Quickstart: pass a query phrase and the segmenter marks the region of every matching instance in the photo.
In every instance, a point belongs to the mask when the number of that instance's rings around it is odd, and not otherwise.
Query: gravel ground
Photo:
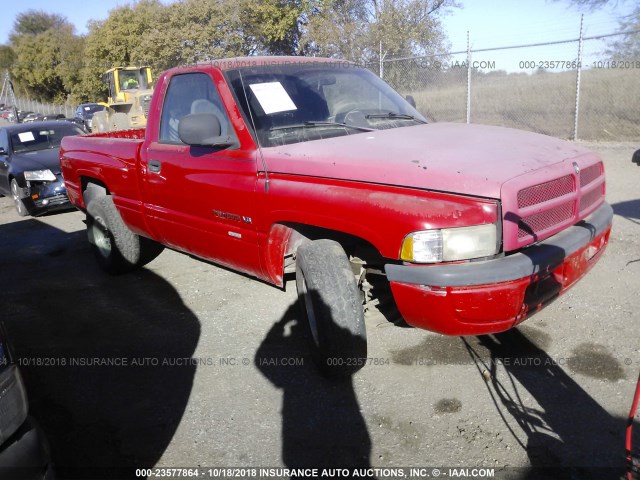
[[[5,322],[22,366],[32,414],[47,432],[60,478],[136,478],[135,468],[194,467],[295,468],[336,466],[387,468],[425,467],[423,479],[439,466],[442,476],[456,476],[457,468],[494,468],[496,478],[620,478],[624,470],[624,430],[640,366],[637,313],[640,309],[640,169],[630,162],[636,144],[591,144],[606,160],[609,200],[616,213],[609,250],[590,274],[566,295],[516,329],[500,335],[467,338],[447,337],[402,326],[392,306],[366,314],[371,364],[346,381],[331,382],[319,377],[310,361],[297,319],[295,284],[289,280],[286,292],[174,251],[166,251],[141,271],[116,278],[99,271],[87,244],[83,214],[74,211],[37,218],[18,218],[10,199],[0,197],[0,318]],[[393,478],[393,472],[376,471],[378,478]],[[541,467],[564,467],[552,472]]]

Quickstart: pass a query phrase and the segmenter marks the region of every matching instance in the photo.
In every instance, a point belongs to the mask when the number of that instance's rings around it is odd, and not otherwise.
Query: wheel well
[[[282,285],[284,274],[295,272],[295,254],[299,246],[306,242],[322,239],[329,239],[338,242],[343,248],[349,258],[357,257],[369,266],[381,267],[387,262],[375,246],[365,239],[344,232],[298,223],[279,223],[273,225],[271,229],[267,256],[272,279],[278,284]]]
[[[99,180],[93,178],[87,177],[81,177],[81,185],[84,204],[86,208],[91,200],[104,196],[111,194],[105,184]]]
[[[24,179],[24,176],[22,176],[22,180],[24,183],[22,186],[20,183],[20,178],[19,178],[14,175],[9,175],[8,178],[9,185],[11,185],[11,181],[15,179],[18,184],[19,187],[22,188],[26,188],[26,183]]]
[[[368,241],[360,237],[343,232],[304,224],[287,224],[294,232],[308,240],[330,239],[338,242],[344,249],[347,255],[360,258],[368,263],[378,265],[385,263],[384,257],[380,253],[376,247]],[[296,252],[286,252],[290,254]]]

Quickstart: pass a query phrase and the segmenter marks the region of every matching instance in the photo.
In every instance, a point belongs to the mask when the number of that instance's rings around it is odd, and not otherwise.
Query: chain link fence
[[[612,61],[609,46],[613,41],[626,39],[625,35],[640,35],[638,31],[551,42],[495,48],[472,48],[462,51],[419,57],[388,58],[384,56],[382,61],[366,65],[402,94],[413,96],[419,111],[433,122],[468,122],[518,128],[562,138],[595,141],[640,141],[640,58],[631,58],[621,61]],[[73,116],[76,105],[69,102],[60,105],[41,103],[18,95],[16,101],[18,109],[46,114],[62,114],[66,117]]]
[[[77,105],[69,102],[62,104],[58,104],[44,103],[23,97],[16,96],[16,106],[18,110],[33,112],[39,113],[43,115],[54,115],[61,114],[68,118],[73,117]]]
[[[617,33],[609,35],[539,44],[487,49],[472,49],[428,57],[386,58],[381,62],[366,66],[378,74],[402,94],[414,96],[419,111],[432,121],[479,123],[523,129],[563,138],[596,141],[640,141],[640,57],[613,62],[607,46],[610,40],[630,33]]]

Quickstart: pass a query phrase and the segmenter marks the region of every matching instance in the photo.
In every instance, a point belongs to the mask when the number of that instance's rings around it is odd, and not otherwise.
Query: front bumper
[[[15,480],[52,480],[54,476],[53,467],[50,455],[49,447],[44,434],[32,418],[28,417],[21,427],[0,447],[0,477]]]
[[[417,327],[449,335],[477,335],[495,333],[506,330],[516,325],[568,289],[587,273],[602,255],[608,243],[613,215],[613,209],[605,203],[586,219],[542,242],[523,249],[516,253],[491,260],[431,266],[386,264],[385,269],[398,308],[407,323]]]
[[[36,216],[55,211],[69,209],[73,208],[68,199],[65,186],[64,181],[61,175],[56,175],[56,181],[48,182],[29,182],[29,186],[23,189],[23,203],[31,216]]]

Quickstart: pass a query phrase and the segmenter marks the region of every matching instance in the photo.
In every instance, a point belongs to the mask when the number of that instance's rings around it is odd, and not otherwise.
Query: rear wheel
[[[121,218],[115,206],[111,197],[107,195],[91,200],[87,208],[87,226],[88,238],[100,266],[107,272],[111,274],[124,273],[144,265],[152,260],[162,252],[163,248],[160,244],[139,236],[130,231]]]
[[[367,349],[366,334],[361,296],[347,256],[339,243],[331,240],[317,240],[298,247],[296,262],[296,279],[300,309],[308,327],[310,344],[314,360],[323,374],[334,377],[351,375],[360,369],[366,362]]]
[[[16,179],[12,179],[11,184],[11,188],[12,196],[17,213],[21,216],[27,216],[29,213],[22,200],[22,195],[21,197],[22,189],[18,185]]]

